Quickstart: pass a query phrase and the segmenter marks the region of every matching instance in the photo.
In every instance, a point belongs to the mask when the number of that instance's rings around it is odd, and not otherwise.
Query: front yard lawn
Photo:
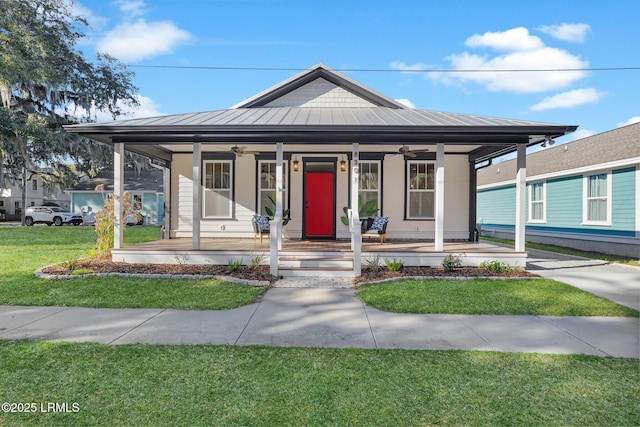
[[[537,278],[533,279],[506,279],[502,280],[482,279],[461,280],[445,279],[405,280],[363,285],[357,296],[366,304],[381,310],[393,312],[433,314],[437,313],[450,314],[542,315],[557,316],[623,316],[638,317],[639,312],[593,295],[566,284],[549,279]]]
[[[36,403],[37,413],[0,412],[0,425],[266,425],[367,425],[376,426],[463,425],[618,426],[637,425],[640,418],[638,361],[597,357],[483,352],[274,348],[266,347],[106,345],[0,341],[0,401],[6,402]],[[69,413],[40,412],[42,402],[68,403]]]
[[[77,306],[103,308],[162,308],[216,310],[236,308],[254,302],[267,288],[234,284],[214,279],[194,280],[146,279],[109,276],[59,280],[38,279],[34,275],[35,270],[46,265],[67,261],[88,256],[90,249],[95,246],[96,237],[92,227],[28,227],[0,226],[0,305],[10,305]],[[125,245],[158,239],[160,235],[159,227],[127,227],[125,234]]]

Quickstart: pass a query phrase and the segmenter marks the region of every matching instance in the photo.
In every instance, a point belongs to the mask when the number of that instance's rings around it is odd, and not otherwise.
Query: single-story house
[[[545,243],[591,251],[640,258],[640,123],[636,123],[568,143],[529,154],[527,160],[526,241]],[[477,217],[482,223],[483,234],[505,238],[513,238],[515,225],[514,214],[516,163],[515,159],[494,164],[478,171]]]
[[[140,206],[139,212],[144,218],[144,223],[151,225],[162,225],[164,220],[164,183],[163,170],[153,169],[152,170],[130,171],[124,171],[123,180],[123,190],[130,193],[133,201]],[[114,171],[103,171],[95,177],[83,180],[74,186],[66,190],[70,194],[72,212],[81,212],[83,216],[99,212],[103,208],[106,195],[114,192]],[[97,185],[102,185],[103,191],[96,191]]]
[[[216,263],[226,264],[230,259],[244,259],[263,250],[253,239],[252,215],[266,212],[265,206],[273,210],[267,259],[273,274],[310,274],[305,268],[327,267],[329,274],[360,275],[361,263],[377,253],[381,259],[395,257],[410,265],[439,265],[448,253],[463,255],[463,262],[473,265],[489,258],[523,266],[527,259],[524,250],[524,190],[526,147],[575,131],[575,126],[412,109],[320,63],[228,109],[108,122],[67,126],[66,130],[114,146],[115,194],[122,194],[122,169],[124,148],[165,163],[165,224],[167,240],[123,249],[120,221],[116,221],[113,257],[117,261]],[[516,150],[519,161],[519,194],[516,211],[517,232],[515,251],[474,242],[476,223],[476,167],[492,158]],[[385,241],[362,242],[358,201],[376,200],[377,216],[388,218]],[[344,207],[350,207],[348,227],[341,222]],[[282,220],[287,210],[291,220],[283,227]]]

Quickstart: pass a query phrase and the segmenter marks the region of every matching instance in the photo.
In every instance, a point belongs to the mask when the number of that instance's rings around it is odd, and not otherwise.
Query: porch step
[[[353,268],[308,268],[302,268],[280,267],[278,271],[281,276],[286,277],[354,277]]]
[[[285,277],[353,277],[353,258],[350,253],[349,256],[325,256],[310,254],[307,255],[283,256],[279,256],[279,273]]]

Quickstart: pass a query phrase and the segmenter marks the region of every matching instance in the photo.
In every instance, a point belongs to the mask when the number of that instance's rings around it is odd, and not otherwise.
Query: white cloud
[[[419,71],[426,70],[432,68],[428,65],[423,63],[418,63],[411,65],[405,63],[401,61],[394,61],[390,63],[390,67],[395,70],[405,71],[409,72],[414,71]]]
[[[585,129],[581,129],[567,135],[568,140],[563,142],[569,142],[589,137],[596,134],[596,132],[592,130]]]
[[[404,105],[409,108],[415,109],[416,108],[414,104],[408,99],[395,99],[395,101],[400,103],[400,104]]]
[[[561,93],[545,98],[540,102],[530,107],[531,110],[536,111],[540,111],[559,108],[572,108],[580,105],[598,102],[605,94],[593,88],[584,88]]]
[[[479,72],[428,72],[425,76],[433,81],[448,84],[462,84],[469,83],[483,85],[488,91],[522,93],[538,93],[562,89],[585,77],[588,72],[581,69],[589,67],[589,62],[564,50],[547,46],[536,36],[532,36],[526,28],[520,27],[501,32],[490,32],[469,37],[465,43],[472,48],[487,48],[494,51],[482,55],[468,52],[450,55],[446,59],[450,62],[452,70],[479,70]],[[409,71],[417,69],[429,69],[425,64],[407,65],[399,60],[391,64],[392,68]],[[571,69],[577,71],[552,71],[559,69]],[[547,71],[525,71],[527,70],[549,70]],[[523,70],[511,72],[507,70]]]
[[[536,50],[544,47],[544,44],[538,37],[530,35],[528,30],[523,27],[518,27],[502,32],[487,32],[482,35],[474,35],[468,38],[465,43],[468,47],[486,47],[501,51],[527,51]]]
[[[122,23],[107,33],[103,39],[99,41],[97,47],[100,52],[108,53],[124,62],[142,60],[169,53],[177,46],[192,39],[191,34],[168,21],[162,21],[148,22],[143,19],[130,23]]]
[[[85,19],[89,25],[91,29],[96,30],[100,30],[106,26],[108,22],[108,19],[97,15],[92,11],[78,2],[73,1],[70,3],[71,9],[73,14],[81,17]]]
[[[135,95],[140,105],[134,108],[120,104],[118,106],[122,108],[123,114],[116,120],[123,120],[137,118],[153,117],[165,115],[167,114],[160,111],[158,106],[151,98],[141,95]],[[99,123],[114,121],[111,115],[108,111],[95,111],[94,108],[89,116],[85,109],[71,104],[68,109],[76,117],[89,117]]]
[[[557,39],[572,42],[576,42],[581,43],[585,41],[587,32],[591,27],[587,24],[582,23],[576,24],[571,24],[563,23],[559,25],[542,26],[537,29]]]
[[[640,116],[634,116],[623,122],[621,122],[617,124],[617,127],[621,127],[629,125],[640,122]]]
[[[129,19],[142,15],[146,13],[145,9],[146,5],[143,0],[117,0],[116,3],[118,7],[125,15]]]

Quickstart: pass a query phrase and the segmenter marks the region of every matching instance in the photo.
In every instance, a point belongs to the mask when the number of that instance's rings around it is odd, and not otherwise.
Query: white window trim
[[[546,191],[547,187],[546,182],[533,182],[528,187],[528,223],[546,223]],[[532,218],[533,206],[534,201],[533,201],[532,197],[533,193],[533,186],[538,184],[542,184],[542,199],[534,202],[538,203],[542,203],[542,219],[536,219]]]
[[[379,216],[382,211],[381,188],[382,184],[381,179],[381,172],[382,162],[379,160],[362,160],[358,163],[363,164],[377,164],[377,190],[364,190],[358,189],[358,192],[370,193],[377,192],[377,204],[378,212],[377,216]],[[362,168],[359,169],[362,171]]]
[[[257,208],[256,213],[262,215],[262,208],[261,201],[262,203],[261,195],[263,190],[262,186],[261,173],[262,165],[270,163],[275,165],[277,160],[258,160],[257,181],[257,189],[258,193],[257,202]],[[283,205],[283,210],[288,209],[287,185],[288,181],[288,168],[286,160],[283,163]],[[275,193],[276,189],[274,187],[273,192]],[[275,212],[275,205],[273,209]]]
[[[606,170],[604,171],[594,171],[588,174],[583,175],[583,218],[582,225],[612,226],[612,170]],[[606,173],[607,177],[607,221],[594,221],[588,219],[588,187],[589,177]]]
[[[202,181],[201,185],[202,191],[202,219],[233,219],[234,217],[234,179],[234,160],[204,160],[202,168]],[[229,189],[230,194],[229,201],[229,216],[218,216],[206,215],[206,191],[209,190],[213,191],[215,189],[210,189],[206,188],[206,164],[227,163],[230,165],[229,174]]]
[[[434,216],[411,216],[410,205],[410,196],[411,192],[432,192],[434,195],[434,203],[436,198],[435,193],[436,193],[435,184],[435,176],[436,162],[432,160],[408,160],[406,163],[405,199],[406,218],[408,220],[431,220],[435,219],[435,205],[434,208]],[[410,190],[410,168],[412,164],[423,164],[427,165],[432,164],[434,168],[434,189],[416,190]]]

